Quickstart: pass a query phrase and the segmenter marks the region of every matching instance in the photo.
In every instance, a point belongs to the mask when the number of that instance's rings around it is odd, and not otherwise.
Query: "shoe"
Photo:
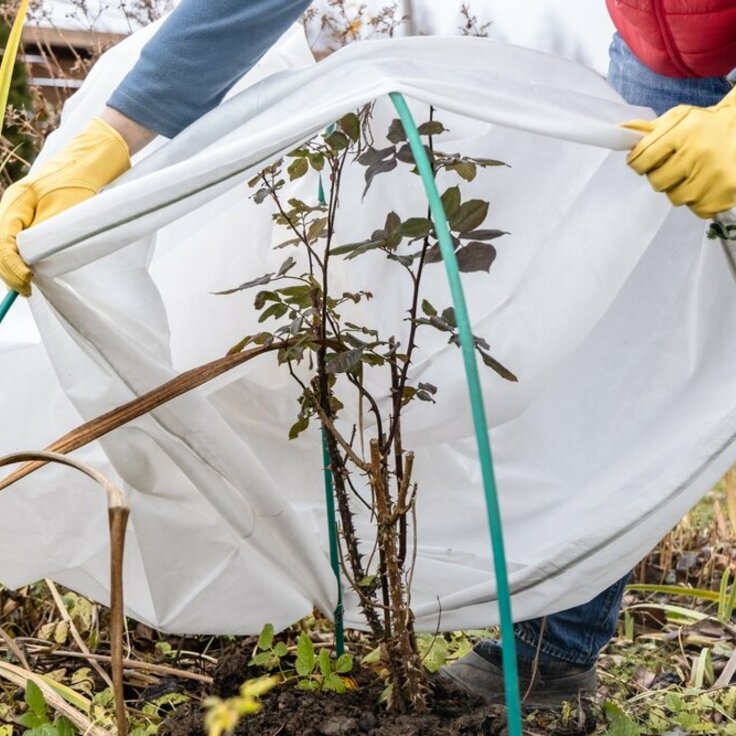
[[[558,708],[563,701],[576,701],[581,694],[589,694],[595,690],[597,682],[595,665],[589,667],[573,665],[559,660],[540,662],[535,671],[534,660],[517,654],[520,691],[523,706],[534,708]],[[440,669],[440,676],[466,691],[482,698],[489,704],[501,704],[505,702],[504,679],[502,665],[501,647],[498,642],[488,640],[480,642],[470,653],[455,662]]]

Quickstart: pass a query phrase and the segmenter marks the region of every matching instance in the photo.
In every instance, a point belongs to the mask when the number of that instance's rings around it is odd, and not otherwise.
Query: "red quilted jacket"
[[[653,71],[670,77],[700,77],[725,76],[736,67],[736,0],[606,0],[610,14],[619,32],[637,58]]]

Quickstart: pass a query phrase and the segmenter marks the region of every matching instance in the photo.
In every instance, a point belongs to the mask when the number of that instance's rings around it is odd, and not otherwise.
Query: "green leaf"
[[[364,352],[362,348],[356,348],[335,355],[328,360],[325,367],[327,373],[346,373],[356,368],[360,363]]]
[[[461,272],[470,272],[483,271],[488,272],[496,257],[496,250],[494,246],[489,243],[477,242],[470,242],[456,252],[458,267]]]
[[[340,694],[345,693],[347,689],[341,677],[335,674],[332,674],[324,679],[323,686],[324,690],[332,691]]]
[[[319,668],[321,673],[324,678],[328,678],[332,673],[332,664],[330,655],[329,651],[324,647],[320,652],[318,658],[318,662]]]
[[[288,436],[290,440],[296,439],[302,432],[306,430],[309,426],[310,421],[308,417],[302,417],[290,428]]]
[[[48,722],[47,717],[45,716],[40,716],[32,711],[28,711],[18,718],[19,723],[29,729],[33,729],[40,728],[43,724]]]
[[[299,677],[307,677],[313,673],[315,666],[315,655],[314,646],[309,636],[306,632],[302,632],[298,640],[297,647],[297,655],[295,663],[295,668]]]
[[[309,155],[309,160],[312,168],[319,172],[320,172],[324,169],[325,161],[325,155],[321,152],[316,152]]]
[[[437,310],[434,308],[428,300],[424,299],[421,304],[421,308],[423,313],[429,316],[434,316],[438,314]]]
[[[277,642],[273,649],[274,653],[277,657],[281,658],[287,655],[289,650],[285,642]]]
[[[460,161],[460,162],[446,166],[447,170],[456,172],[461,178],[468,182],[472,182],[477,176],[477,166],[473,163],[466,161]]]
[[[352,141],[357,142],[359,139],[361,130],[359,117],[354,113],[350,113],[339,120],[339,125]]]
[[[482,200],[470,200],[460,206],[458,210],[450,217],[450,225],[452,230],[461,233],[466,233],[480,227],[487,218],[489,209],[489,203]]]
[[[260,316],[258,321],[263,322],[272,317],[277,319],[285,315],[289,308],[287,304],[277,303],[268,307]]]
[[[313,221],[310,225],[307,231],[307,239],[311,244],[324,235],[327,230],[329,222],[327,217],[322,217]]]
[[[343,133],[339,131],[336,131],[325,137],[325,142],[329,147],[335,151],[339,151],[347,149],[350,144],[348,137]]]
[[[432,229],[432,224],[430,220],[426,218],[409,218],[401,224],[400,231],[403,237],[416,238],[423,238],[429,235]]]
[[[316,681],[310,680],[300,680],[297,684],[297,688],[301,690],[310,691],[315,691],[319,689],[319,685]]]
[[[352,671],[354,666],[354,661],[352,655],[345,653],[338,657],[334,666],[334,671],[339,674],[346,674]]]
[[[366,655],[361,658],[361,665],[367,665],[376,664],[380,662],[382,653],[380,646],[374,649]]]
[[[47,721],[48,719],[47,710],[45,700],[42,691],[36,683],[29,679],[26,684],[25,691],[25,700],[31,712]]]
[[[450,220],[455,217],[461,206],[461,194],[459,186],[455,186],[446,190],[441,199],[447,216]]]
[[[257,286],[268,284],[273,279],[274,274],[266,274],[250,281],[244,283],[234,288],[218,292],[214,292],[214,295],[229,295],[244,290]]]
[[[606,717],[610,724],[605,736],[640,736],[641,730],[629,716],[625,714],[621,708],[611,701],[605,703],[604,708]]]
[[[60,716],[55,719],[53,725],[55,729],[57,736],[76,736],[77,731],[71,722],[67,718]]]
[[[260,633],[257,643],[257,648],[263,651],[271,648],[273,643],[274,635],[274,629],[273,624],[267,623]]]
[[[501,377],[511,382],[518,382],[518,378],[508,369],[488,353],[480,349],[477,351],[480,353],[483,363],[488,367],[495,371]]]
[[[299,179],[306,175],[309,170],[309,161],[305,158],[296,158],[290,165],[287,170],[289,176],[291,181],[294,181]]]

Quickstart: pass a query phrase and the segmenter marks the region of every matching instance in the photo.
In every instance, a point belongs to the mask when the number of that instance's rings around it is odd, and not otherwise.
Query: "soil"
[[[262,700],[264,706],[260,712],[243,719],[234,733],[238,736],[506,736],[504,709],[497,706],[491,706],[442,680],[432,679],[433,696],[429,713],[394,714],[378,703],[384,684],[370,671],[359,671],[352,674],[360,687],[345,694],[305,692],[289,686],[281,686],[267,694]],[[246,665],[252,651],[252,643],[244,642],[219,659],[212,692],[221,697],[233,696],[245,679],[261,675],[260,671],[249,669]],[[186,705],[177,709],[160,728],[158,736],[206,736],[202,711],[195,705]],[[558,731],[559,736],[585,733],[588,728]]]

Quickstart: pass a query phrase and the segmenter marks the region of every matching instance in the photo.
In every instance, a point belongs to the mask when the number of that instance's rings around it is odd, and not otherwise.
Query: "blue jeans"
[[[531,659],[539,649],[541,662],[563,661],[575,665],[588,667],[595,663],[601,649],[609,642],[615,631],[627,577],[606,589],[586,604],[549,616],[516,624],[515,631],[519,655]],[[721,100],[731,89],[730,83],[724,78],[683,79],[664,77],[653,72],[639,62],[620,36],[616,33],[610,47],[610,63],[608,81],[626,101],[634,105],[650,107],[659,115],[679,104],[710,106]]]

